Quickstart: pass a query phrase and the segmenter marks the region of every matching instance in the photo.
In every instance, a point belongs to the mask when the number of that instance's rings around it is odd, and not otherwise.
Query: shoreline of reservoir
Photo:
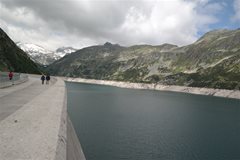
[[[177,92],[194,94],[201,95],[206,95],[220,97],[231,98],[236,99],[240,99],[240,91],[238,90],[215,89],[211,88],[188,87],[186,86],[167,85],[155,84],[136,83],[117,81],[99,80],[91,79],[75,78],[65,77],[64,80],[70,82],[75,82],[84,83],[95,84],[104,85],[113,86],[121,88],[138,89],[156,90],[163,91],[168,91]]]

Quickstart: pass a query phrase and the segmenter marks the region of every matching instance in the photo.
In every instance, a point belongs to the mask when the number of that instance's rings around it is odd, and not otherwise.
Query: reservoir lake
[[[73,124],[87,160],[240,160],[240,100],[224,98],[162,91],[144,90],[125,89],[109,86],[79,83],[74,83],[66,82],[67,90],[68,112],[71,120]]]

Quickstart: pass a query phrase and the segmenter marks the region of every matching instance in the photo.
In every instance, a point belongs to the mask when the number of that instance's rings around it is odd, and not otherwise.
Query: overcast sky
[[[80,48],[92,45],[101,44],[107,41],[127,46],[137,44],[147,44],[158,45],[164,43],[169,43],[176,44],[180,46],[192,43],[198,39],[201,35],[210,30],[222,28],[231,29],[239,28],[240,24],[240,0],[0,0],[0,26],[15,42],[20,41],[24,43],[34,43],[49,49],[54,50],[59,47],[66,46],[72,46],[76,48]]]

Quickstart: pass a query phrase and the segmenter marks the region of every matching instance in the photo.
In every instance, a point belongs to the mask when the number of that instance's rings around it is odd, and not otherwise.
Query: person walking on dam
[[[42,83],[43,86],[45,79],[45,77],[43,73],[41,77]]]
[[[9,76],[9,80],[12,80],[13,76],[13,72],[11,70],[8,75]]]
[[[46,80],[46,84],[49,84],[50,79],[50,75],[48,74],[47,73]]]

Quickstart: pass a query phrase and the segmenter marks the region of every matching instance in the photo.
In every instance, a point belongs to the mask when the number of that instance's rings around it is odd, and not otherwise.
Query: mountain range
[[[93,46],[81,49],[54,62],[46,69],[54,75],[64,76],[111,80],[150,83],[158,83],[168,85],[180,85],[198,87],[205,87],[231,89],[240,89],[240,29],[234,30],[227,30],[214,30],[207,33],[194,43],[186,46],[179,47],[172,44],[164,44],[156,46],[146,45],[137,45],[128,47],[124,47],[117,44],[112,44],[108,42],[103,45]]]
[[[35,44],[30,43],[26,43],[16,42],[17,46],[19,47],[28,54],[31,59],[36,63],[42,65],[48,65],[61,58],[68,54],[69,54],[78,50],[71,47],[63,47],[59,48],[55,51],[53,51],[46,49],[45,48]]]
[[[33,62],[33,55],[41,57],[38,53],[56,58],[54,62],[49,65],[45,70],[53,75],[108,80],[163,84],[168,85],[180,85],[196,87],[204,87],[240,90],[240,29],[234,30],[215,30],[207,33],[194,43],[181,47],[171,44],[164,44],[155,46],[149,45],[138,45],[127,47],[121,46],[117,44],[112,44],[108,42],[103,45],[92,46],[81,49],[67,55],[64,54],[75,50],[71,48],[67,48],[65,53],[65,48],[61,48],[54,52],[48,51],[41,47],[31,44],[26,45],[25,51],[30,53],[28,55],[14,43],[2,29],[0,29],[0,71],[7,71],[12,70],[16,72],[36,73],[40,73],[39,65]],[[28,46],[31,49],[26,50]],[[57,58],[56,53],[59,53]]]

